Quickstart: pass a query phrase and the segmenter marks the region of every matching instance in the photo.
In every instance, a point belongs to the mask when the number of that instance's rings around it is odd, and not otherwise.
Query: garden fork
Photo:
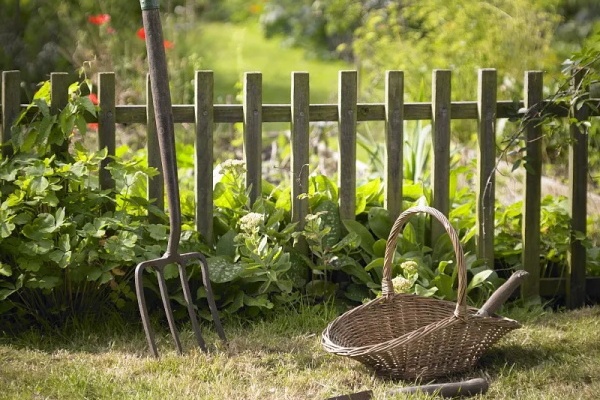
[[[156,125],[168,204],[170,228],[167,250],[161,258],[145,261],[137,265],[135,272],[135,285],[141,317],[149,347],[154,356],[158,358],[158,352],[150,323],[148,310],[144,294],[142,277],[144,270],[151,268],[156,271],[161,296],[169,327],[178,351],[183,352],[170,303],[164,273],[165,267],[170,264],[177,264],[185,301],[197,343],[202,350],[206,352],[206,346],[201,334],[192,299],[185,267],[189,262],[196,260],[200,262],[203,283],[206,289],[207,299],[217,333],[222,340],[226,339],[219,317],[208,274],[208,265],[206,259],[201,253],[195,252],[183,254],[178,253],[181,230],[181,216],[174,136],[174,126],[165,52],[163,42],[158,0],[140,0],[146,40],[153,103],[155,111]]]

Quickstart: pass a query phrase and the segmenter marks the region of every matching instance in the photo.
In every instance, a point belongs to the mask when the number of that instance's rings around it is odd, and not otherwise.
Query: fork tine
[[[163,272],[163,266],[155,268],[157,274],[160,291],[161,296],[163,304],[169,327],[177,349],[180,354],[184,353],[183,352],[177,329],[175,323],[173,312],[171,306],[167,288],[166,283]]]
[[[216,330],[218,335],[223,342],[227,342],[227,340],[220,320],[213,293],[211,284],[209,279],[208,264],[206,258],[200,253],[200,264],[202,275],[202,279],[206,290],[208,303]]]
[[[142,262],[137,265],[135,271],[135,286],[141,318],[147,341],[148,345],[153,356],[157,358],[159,356],[154,338],[154,334],[150,325],[149,315],[145,298],[143,286],[142,275],[145,268],[149,267],[151,263],[149,260],[145,262]]]
[[[188,312],[191,322],[195,337],[198,344],[202,351],[206,352],[207,350],[204,340],[201,335],[201,331],[198,322],[193,303],[186,272],[184,265],[178,264],[181,283]]]

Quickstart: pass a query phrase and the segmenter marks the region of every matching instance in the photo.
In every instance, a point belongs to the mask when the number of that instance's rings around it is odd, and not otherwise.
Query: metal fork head
[[[207,261],[200,252],[181,254],[166,254],[161,258],[145,261],[138,264],[135,271],[135,285],[142,322],[150,350],[154,358],[159,356],[152,328],[150,322],[149,314],[143,288],[143,272],[147,269],[152,269],[156,272],[162,301],[172,337],[179,353],[182,353],[182,348],[172,309],[170,303],[164,272],[165,266],[175,263],[178,267],[179,275],[186,305],[198,346],[204,351],[208,350],[201,334],[192,298],[185,267],[191,260],[199,260],[202,276],[202,281],[207,293],[207,299],[216,330],[221,340],[226,341],[226,339],[217,310],[209,278]]]

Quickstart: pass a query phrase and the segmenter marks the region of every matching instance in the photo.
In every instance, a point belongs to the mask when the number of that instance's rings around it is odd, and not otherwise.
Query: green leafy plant
[[[94,313],[103,308],[124,308],[133,305],[134,295],[129,284],[133,266],[144,259],[158,257],[166,243],[166,227],[159,225],[147,224],[141,210],[149,206],[141,194],[145,178],[156,173],[153,169],[142,167],[138,161],[112,161],[108,166],[116,185],[115,189],[100,189],[98,175],[99,163],[107,158],[106,149],[91,151],[85,148],[83,138],[87,131],[86,114],[96,115],[96,110],[89,98],[81,95],[82,88],[90,89],[89,81],[84,80],[71,86],[69,103],[57,114],[51,114],[49,104],[49,83],[43,84],[29,107],[19,117],[12,133],[13,154],[0,162],[0,213],[2,217],[0,240],[0,314],[17,321],[33,320],[45,325],[61,323],[70,318]],[[30,120],[27,116],[32,109],[36,112]]]

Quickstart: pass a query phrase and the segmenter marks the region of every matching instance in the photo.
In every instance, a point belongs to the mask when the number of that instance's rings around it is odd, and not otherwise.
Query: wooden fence
[[[523,247],[522,266],[535,277],[540,277],[540,225],[542,161],[542,129],[535,117],[542,108],[559,117],[567,117],[567,108],[553,105],[543,99],[543,73],[538,71],[525,72],[524,100],[518,103],[497,100],[497,72],[493,69],[481,69],[478,73],[478,101],[451,101],[451,72],[447,70],[433,70],[432,102],[404,103],[404,76],[402,71],[386,71],[384,103],[357,103],[357,71],[339,71],[338,104],[310,104],[309,73],[295,71],[291,76],[291,96],[289,104],[262,104],[262,74],[257,72],[245,73],[243,85],[243,103],[239,105],[213,104],[213,71],[197,71],[195,77],[195,103],[190,105],[173,105],[174,123],[195,123],[196,228],[207,238],[212,238],[213,202],[213,131],[215,123],[244,123],[244,156],[247,168],[246,183],[252,187],[251,198],[255,199],[261,192],[262,124],[266,122],[289,122],[291,130],[291,151],[292,219],[301,223],[308,211],[308,200],[297,198],[308,186],[309,140],[309,124],[318,121],[338,122],[339,131],[339,203],[341,218],[355,218],[357,123],[363,121],[384,121],[386,154],[384,179],[385,185],[385,206],[395,218],[401,211],[403,164],[403,122],[409,120],[430,120],[432,124],[433,157],[432,176],[433,206],[447,215],[450,207],[449,185],[451,120],[469,119],[478,121],[477,183],[477,254],[492,266],[494,258],[494,240],[495,186],[494,169],[496,165],[495,127],[497,119],[515,117],[517,109],[524,107],[529,118],[525,130],[528,167],[525,180],[523,218]],[[100,109],[98,116],[99,146],[107,148],[110,155],[114,155],[116,123],[147,123],[148,163],[161,170],[153,112],[151,95],[148,84],[146,105],[116,105],[115,73],[100,73],[98,79],[98,94]],[[569,308],[583,305],[587,294],[600,294],[600,280],[586,276],[586,251],[578,240],[571,241],[566,274],[564,278],[530,279],[522,286],[522,296],[527,298],[543,295],[565,294]],[[569,150],[570,211],[572,231],[586,232],[586,217],[588,148],[587,135],[574,123],[570,130],[573,140]],[[10,139],[10,125],[25,106],[19,103],[20,75],[18,71],[5,71],[2,75],[1,121],[3,130],[2,144]],[[52,110],[59,110],[67,104],[67,89],[72,77],[65,73],[52,73],[51,78]],[[149,198],[157,198],[161,208],[164,195],[162,181],[155,178],[149,182]],[[99,180],[104,188],[113,184],[107,171],[103,171]],[[575,117],[582,120],[591,117],[590,111],[582,108]]]

